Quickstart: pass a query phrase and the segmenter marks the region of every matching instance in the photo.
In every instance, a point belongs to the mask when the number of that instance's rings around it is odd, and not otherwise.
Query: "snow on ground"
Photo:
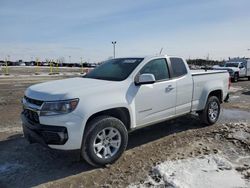
[[[149,175],[148,180],[141,184],[137,185],[131,185],[128,187],[158,187],[181,188],[224,188],[247,187],[249,186],[249,182],[244,178],[242,174],[235,170],[234,165],[224,158],[218,155],[208,155],[202,158],[191,158],[182,160],[172,161],[167,161],[160,164],[153,168],[153,169]]]
[[[234,96],[230,96],[230,100],[235,100],[240,98],[241,97],[236,95]]]
[[[243,88],[239,86],[235,87],[231,86],[229,90],[230,93],[235,93],[239,91],[243,90]]]

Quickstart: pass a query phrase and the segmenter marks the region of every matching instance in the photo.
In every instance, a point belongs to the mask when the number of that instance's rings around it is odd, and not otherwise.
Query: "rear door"
[[[156,122],[162,120],[166,119],[175,115],[176,91],[176,80],[170,80],[169,68],[167,62],[165,58],[159,58],[150,61],[140,70],[138,74],[149,73],[155,75],[156,82],[152,84],[149,84],[137,86],[138,90],[135,98],[136,124],[139,126],[144,125]]]
[[[247,76],[250,76],[250,60],[247,61],[247,67],[246,65],[247,71]]]
[[[170,64],[172,72],[171,73],[172,79],[176,81],[176,115],[184,114],[190,112],[191,110],[191,105],[193,90],[193,80],[191,74],[188,73],[188,69],[187,65],[182,58],[178,58],[172,57],[168,59],[170,59]]]

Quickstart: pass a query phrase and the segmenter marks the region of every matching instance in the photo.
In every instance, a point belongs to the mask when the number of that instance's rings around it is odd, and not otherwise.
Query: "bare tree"
[[[65,58],[63,57],[59,57],[58,60],[59,64],[61,64],[65,63]]]

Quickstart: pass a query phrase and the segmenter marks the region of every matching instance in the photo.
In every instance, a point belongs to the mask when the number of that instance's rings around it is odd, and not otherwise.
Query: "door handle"
[[[175,88],[171,86],[173,85],[167,85],[169,86],[165,88],[165,92],[169,92]]]

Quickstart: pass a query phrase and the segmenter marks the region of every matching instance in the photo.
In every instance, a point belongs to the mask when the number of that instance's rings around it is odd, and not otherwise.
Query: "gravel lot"
[[[229,103],[224,103],[222,113],[219,122],[212,126],[206,127],[201,124],[195,115],[190,115],[177,119],[158,124],[133,132],[129,136],[129,140],[128,149],[118,161],[114,164],[105,168],[93,168],[80,159],[78,152],[73,152],[57,151],[44,148],[37,144],[30,144],[23,138],[20,119],[21,107],[20,101],[26,88],[30,85],[50,80],[59,79],[72,76],[60,75],[62,76],[25,76],[1,77],[0,80],[0,181],[0,187],[29,187],[33,186],[48,187],[122,187],[132,185],[136,187],[145,186],[151,187],[153,182],[147,182],[148,177],[152,177],[153,181],[158,181],[152,173],[152,168],[158,164],[166,161],[192,158],[218,154],[226,158],[235,165],[235,168],[248,183],[250,179],[250,81],[243,80],[237,83],[232,84],[232,91],[231,98]],[[163,181],[162,187],[166,186]]]

